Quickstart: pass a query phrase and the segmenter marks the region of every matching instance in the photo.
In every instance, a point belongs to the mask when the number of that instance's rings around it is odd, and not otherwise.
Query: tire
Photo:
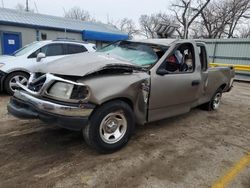
[[[22,72],[14,72],[7,75],[7,76],[4,82],[4,89],[8,94],[13,95],[15,90],[19,88],[17,84],[16,86],[16,82],[18,82],[18,81],[23,84],[26,85],[28,81],[30,75],[28,73]]]
[[[134,116],[133,112],[131,108],[128,104],[124,102],[119,100],[115,100],[104,104],[94,111],[87,126],[83,130],[83,135],[84,139],[88,145],[96,150],[100,153],[111,153],[120,149],[127,144],[133,132],[135,124]]]
[[[204,104],[202,106],[201,105],[202,109],[209,111],[217,110],[218,109],[221,102],[222,94],[222,90],[220,87],[215,93],[212,98],[209,102]]]

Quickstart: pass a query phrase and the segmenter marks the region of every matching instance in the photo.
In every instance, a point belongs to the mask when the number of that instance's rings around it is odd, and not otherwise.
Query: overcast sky
[[[131,18],[137,22],[141,14],[149,14],[159,12],[168,12],[168,6],[170,1],[166,0],[29,0],[30,7],[36,11],[34,4],[36,4],[38,9],[39,13],[52,15],[59,16],[64,16],[64,9],[68,10],[69,9],[75,6],[78,6],[88,11],[95,19],[103,22],[107,22],[107,18],[109,15],[110,20],[116,21],[125,17]],[[1,6],[3,2],[5,8],[14,8],[18,3],[25,4],[26,0],[0,0]]]

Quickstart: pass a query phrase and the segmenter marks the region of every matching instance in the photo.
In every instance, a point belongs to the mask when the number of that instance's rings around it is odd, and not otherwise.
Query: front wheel
[[[91,117],[89,123],[83,130],[83,136],[87,144],[95,149],[101,153],[110,153],[120,149],[121,148],[126,145],[130,138],[134,129],[134,124],[135,124],[133,111],[130,106],[126,103],[117,99],[116,101],[112,101],[105,104],[99,107],[94,113]]]
[[[11,95],[13,95],[16,89],[19,89],[19,87],[17,83],[19,83],[23,85],[27,85],[29,77],[29,74],[28,73],[20,72],[15,72],[8,74],[4,82],[4,88],[7,93]]]

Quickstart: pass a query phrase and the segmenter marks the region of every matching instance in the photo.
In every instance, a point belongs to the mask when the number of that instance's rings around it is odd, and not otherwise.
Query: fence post
[[[215,61],[215,57],[217,48],[217,41],[215,41],[213,54],[213,58],[212,63],[216,62]]]

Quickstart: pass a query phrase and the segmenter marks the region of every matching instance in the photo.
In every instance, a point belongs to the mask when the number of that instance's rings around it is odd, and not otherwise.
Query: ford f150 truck
[[[212,68],[208,67],[208,61],[205,44],[199,41],[187,40],[156,39],[137,41],[120,41],[110,45],[94,53],[75,55],[57,60],[40,69],[37,73],[31,75],[27,86],[19,85],[22,89],[15,92],[8,105],[8,112],[20,118],[38,118],[49,123],[54,123],[64,128],[82,131],[85,141],[98,151],[108,153],[118,150],[128,142],[133,132],[135,124],[142,124],[186,113],[196,106],[200,106],[208,110],[216,110],[220,104],[222,93],[231,89],[235,72],[232,67],[220,67]]]

